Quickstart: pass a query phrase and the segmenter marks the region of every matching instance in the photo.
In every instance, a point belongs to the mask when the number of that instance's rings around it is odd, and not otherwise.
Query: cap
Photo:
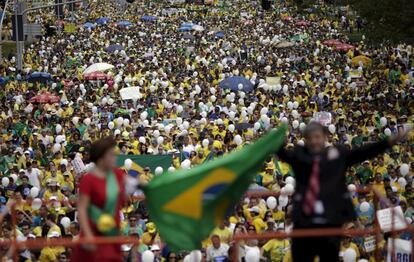
[[[60,237],[60,233],[56,231],[54,231],[50,232],[47,236],[49,238],[56,238]]]
[[[151,247],[151,251],[160,251],[160,247],[157,245],[152,245]]]
[[[260,208],[258,206],[254,206],[248,210],[251,212],[260,213]]]

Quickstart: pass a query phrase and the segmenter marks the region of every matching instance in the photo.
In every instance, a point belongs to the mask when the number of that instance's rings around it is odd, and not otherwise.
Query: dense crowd
[[[304,143],[302,131],[310,121],[322,121],[330,131],[329,143],[355,148],[387,137],[414,123],[414,59],[411,46],[405,44],[372,46],[362,37],[360,41],[349,43],[350,32],[361,30],[364,22],[344,10],[322,5],[300,12],[288,4],[278,5],[273,11],[263,12],[256,1],[243,1],[229,4],[228,8],[190,6],[186,8],[169,8],[163,1],[148,4],[89,3],[87,11],[66,12],[65,24],[76,23],[76,30],[68,33],[63,23],[57,23],[56,35],[45,36],[26,47],[22,71],[17,70],[16,57],[5,58],[0,68],[1,81],[0,94],[0,163],[1,185],[0,208],[2,212],[1,237],[6,240],[16,233],[18,241],[35,238],[78,238],[79,230],[76,214],[77,186],[82,175],[73,165],[75,158],[89,166],[88,151],[92,141],[105,136],[115,136],[118,154],[145,155],[172,154],[173,158],[169,176],[177,169],[195,166],[230,152],[250,143],[270,129],[284,123],[289,125],[286,147]],[[295,175],[287,164],[272,156],[252,183],[250,190],[280,192],[280,197],[246,197],[203,244],[203,261],[226,261],[236,249],[239,261],[248,261],[247,250],[256,250],[266,261],[291,261],[290,239],[252,240],[234,243],[232,237],[235,233],[248,234],[290,230],[291,196],[294,190]],[[412,224],[414,212],[413,176],[414,168],[414,135],[411,131],[406,140],[372,161],[366,161],[348,171],[346,180],[359,218],[346,228],[366,229],[374,226],[376,210],[400,205],[407,223]],[[139,238],[143,242],[138,246],[122,245],[126,261],[135,261],[146,250],[151,250],[159,261],[190,261],[187,252],[172,253],[162,241],[155,225],[149,218],[145,203],[136,192],[131,194],[122,211],[122,234]],[[345,261],[374,261],[374,249],[366,243],[372,243],[372,235],[361,237],[345,237],[340,248]],[[19,252],[21,261],[68,261],[71,251],[69,247],[46,247],[39,250],[24,250]],[[149,183],[153,176],[168,170],[152,170],[145,168],[138,178],[141,184]],[[85,76],[83,70],[96,63],[107,63],[114,67]],[[54,22],[53,13],[29,14],[29,21]],[[380,250],[382,258],[386,258],[389,233],[381,234]],[[17,211],[17,228],[13,228],[8,210],[13,202]],[[231,82],[229,86],[220,86],[221,81],[238,76],[245,77],[245,82]],[[357,193],[357,189],[371,187],[381,194],[379,200],[374,193]],[[1,246],[1,257],[10,258],[12,251],[6,246]],[[133,96],[125,97],[119,90],[135,87]],[[393,238],[411,239],[411,234],[404,232]],[[43,100],[33,99],[42,94]]]

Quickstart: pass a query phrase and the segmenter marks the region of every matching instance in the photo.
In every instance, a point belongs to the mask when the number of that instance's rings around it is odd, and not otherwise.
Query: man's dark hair
[[[309,137],[310,134],[317,131],[321,132],[326,135],[328,132],[327,128],[321,124],[317,122],[313,121],[314,122],[309,123],[306,127],[304,131],[304,136],[305,138]]]

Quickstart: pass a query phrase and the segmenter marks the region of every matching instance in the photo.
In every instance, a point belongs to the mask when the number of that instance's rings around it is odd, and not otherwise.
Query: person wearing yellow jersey
[[[289,240],[285,239],[270,239],[261,249],[261,253],[262,257],[270,257],[270,261],[275,262],[281,262],[285,261],[284,258],[290,248],[290,244]]]
[[[211,235],[215,235],[219,236],[220,240],[224,243],[229,244],[232,240],[233,233],[232,232],[225,224],[226,223],[222,223],[212,231]]]
[[[251,215],[253,219],[252,221],[252,225],[255,227],[256,233],[261,233],[267,229],[267,224],[260,215],[260,208],[257,206],[253,206],[255,207],[250,208]]]
[[[39,258],[38,262],[53,262],[58,261],[59,255],[65,252],[65,248],[60,246],[55,247],[51,247],[47,246],[46,247],[42,249]],[[57,239],[61,237],[61,234],[57,231],[49,231],[48,235],[47,233],[47,238],[50,239]]]
[[[160,242],[161,240],[155,224],[152,222],[150,222],[146,224],[146,231],[142,236],[142,241],[145,245],[150,246],[154,244],[160,244]]]

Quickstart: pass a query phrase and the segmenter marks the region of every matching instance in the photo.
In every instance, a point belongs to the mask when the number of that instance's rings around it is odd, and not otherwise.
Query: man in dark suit
[[[341,227],[344,223],[356,219],[354,208],[346,186],[345,175],[347,168],[382,153],[402,138],[403,134],[358,148],[350,150],[341,145],[326,147],[327,137],[327,129],[319,123],[311,122],[304,131],[305,146],[297,146],[291,150],[281,149],[278,154],[280,159],[290,164],[294,170],[296,181],[296,191],[293,197],[293,206],[292,217],[295,229],[318,228],[328,228]],[[292,248],[293,262],[300,262],[313,261],[315,256],[319,256],[321,262],[334,262],[339,260],[340,237],[322,237],[318,238],[293,238]]]

